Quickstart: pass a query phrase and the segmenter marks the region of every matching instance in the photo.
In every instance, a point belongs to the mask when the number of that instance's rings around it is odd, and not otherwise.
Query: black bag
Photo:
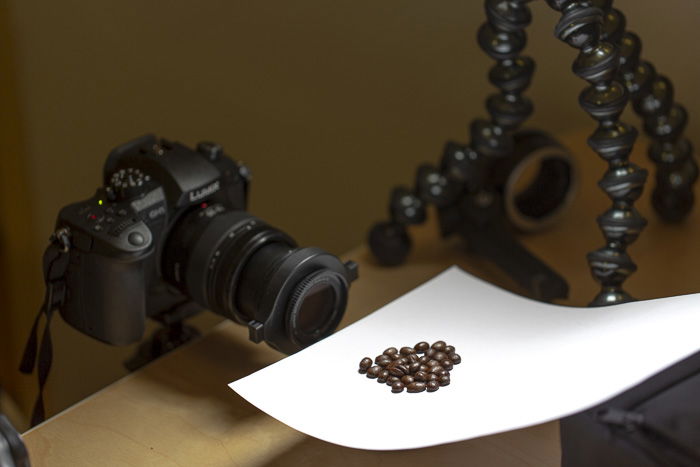
[[[700,351],[675,365],[650,378],[624,393],[594,408],[564,419],[560,422],[563,467],[613,466],[617,467],[634,466],[700,466]]]

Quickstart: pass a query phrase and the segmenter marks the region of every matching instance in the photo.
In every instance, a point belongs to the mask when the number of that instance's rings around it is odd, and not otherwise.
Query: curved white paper
[[[417,448],[463,440],[529,426],[567,416],[595,405],[631,387],[668,366],[700,350],[700,293],[602,308],[575,308],[544,304],[511,294],[453,267],[405,295],[325,340],[229,385],[234,391],[268,414],[295,429],[322,440],[349,447],[374,450],[391,450]],[[422,340],[430,342],[442,339],[455,346],[463,361],[451,371],[452,383],[434,393],[392,394],[389,387],[357,373],[359,360],[365,356],[374,357],[390,346],[412,345]],[[433,429],[416,429],[429,420]],[[322,381],[308,372],[320,370]]]

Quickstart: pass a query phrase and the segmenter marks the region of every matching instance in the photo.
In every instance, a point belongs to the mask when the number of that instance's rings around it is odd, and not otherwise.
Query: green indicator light
[[[98,203],[100,206],[103,205],[103,201],[102,200],[98,200]]]

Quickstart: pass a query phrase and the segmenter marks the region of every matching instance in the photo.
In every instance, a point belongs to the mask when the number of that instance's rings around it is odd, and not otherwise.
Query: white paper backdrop
[[[323,341],[231,384],[231,388],[258,408],[291,427],[320,439],[348,447],[376,450],[410,449],[457,441],[533,425],[569,415],[602,402],[700,349],[700,294],[653,300],[602,308],[573,308],[540,303],[506,292],[453,267],[405,295]],[[455,346],[463,361],[451,371],[451,384],[433,393],[391,393],[390,388],[356,372],[361,357],[373,358],[388,347],[410,346],[422,341],[444,340]]]

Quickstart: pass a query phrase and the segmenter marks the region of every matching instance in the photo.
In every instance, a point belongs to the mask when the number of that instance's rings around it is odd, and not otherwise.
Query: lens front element
[[[328,270],[323,270],[312,274],[298,284],[287,307],[287,332],[290,338],[302,346],[307,346],[329,335],[338,326],[347,302],[347,285],[343,277],[336,273]]]

